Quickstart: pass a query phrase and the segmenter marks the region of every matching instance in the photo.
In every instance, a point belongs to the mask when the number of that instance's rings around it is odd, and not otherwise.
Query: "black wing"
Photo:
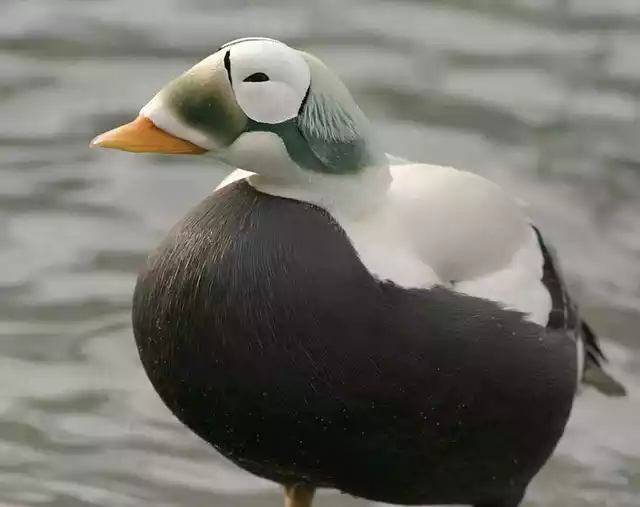
[[[536,233],[544,260],[542,281],[551,295],[552,304],[547,327],[553,329],[564,329],[584,344],[585,357],[582,378],[583,382],[592,386],[604,394],[611,396],[622,396],[626,395],[626,390],[622,384],[605,371],[603,365],[608,361],[599,344],[599,339],[591,327],[580,315],[579,308],[570,295],[555,254],[552,250],[550,245],[546,244],[538,228],[532,225]]]

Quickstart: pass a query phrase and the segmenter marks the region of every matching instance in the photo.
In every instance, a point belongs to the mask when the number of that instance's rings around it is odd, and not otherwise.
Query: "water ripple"
[[[485,2],[360,0],[311,2],[284,0],[263,5],[247,0],[213,6],[207,0],[95,0],[91,1],[5,0],[0,21],[0,277],[0,506],[105,507],[216,505],[281,505],[278,489],[238,470],[178,423],[158,399],[142,370],[131,334],[130,305],[135,278],[147,254],[177,219],[215,187],[225,171],[195,158],[132,155],[87,149],[93,135],[131,119],[161,85],[230,39],[250,34],[267,34],[316,53],[338,71],[373,120],[387,151],[411,158],[466,168],[490,177],[530,203],[531,212],[557,246],[573,288],[596,329],[603,334],[612,367],[631,390],[628,400],[608,400],[589,390],[581,396],[557,454],[532,485],[528,504],[540,506],[636,506],[640,488],[640,358],[637,331],[640,327],[640,155],[638,116],[640,97],[640,4],[632,0],[494,0]],[[362,503],[341,495],[326,493],[316,503],[344,507]]]

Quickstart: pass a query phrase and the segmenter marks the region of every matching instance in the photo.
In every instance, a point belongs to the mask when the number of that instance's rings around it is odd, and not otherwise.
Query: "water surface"
[[[588,390],[580,399],[557,454],[532,485],[525,505],[552,507],[595,506],[628,507],[640,505],[640,147],[640,2],[629,0],[522,0],[464,1],[298,0],[217,2],[201,0],[30,0],[4,0],[0,20],[0,507],[45,506],[57,507],[280,506],[280,491],[230,465],[173,419],[153,392],[139,364],[130,329],[130,300],[136,274],[147,254],[177,219],[212,190],[225,174],[224,169],[195,158],[141,156],[86,148],[93,135],[132,118],[161,85],[230,39],[255,34],[278,38],[317,54],[338,71],[379,130],[388,151],[416,159],[466,168],[494,179],[530,203],[532,213],[555,244],[573,288],[595,328],[602,334],[612,368],[632,392],[627,400],[610,400]],[[347,507],[366,503],[328,492],[320,496],[317,506]]]

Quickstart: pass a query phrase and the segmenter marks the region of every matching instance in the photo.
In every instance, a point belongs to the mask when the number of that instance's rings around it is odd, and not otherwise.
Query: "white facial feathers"
[[[299,52],[279,42],[266,39],[250,39],[245,41],[230,44],[221,51],[229,51],[228,62],[233,90],[238,104],[247,116],[257,122],[273,124],[280,123],[296,117],[310,84],[310,69]]]

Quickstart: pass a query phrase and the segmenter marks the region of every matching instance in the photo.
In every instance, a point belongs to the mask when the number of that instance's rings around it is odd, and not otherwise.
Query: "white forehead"
[[[254,36],[252,37],[246,37],[233,40],[226,43],[222,45],[220,49],[224,49],[236,44],[248,41],[266,41],[279,43],[284,44],[277,40],[265,37],[258,37]]]
[[[284,82],[295,89],[302,89],[306,91],[310,82],[310,73],[309,66],[299,52],[283,43],[272,39],[251,39],[247,38],[232,42],[224,46],[222,52],[230,51],[229,56],[232,80],[238,82],[256,72],[263,72],[268,75],[270,80]]]

